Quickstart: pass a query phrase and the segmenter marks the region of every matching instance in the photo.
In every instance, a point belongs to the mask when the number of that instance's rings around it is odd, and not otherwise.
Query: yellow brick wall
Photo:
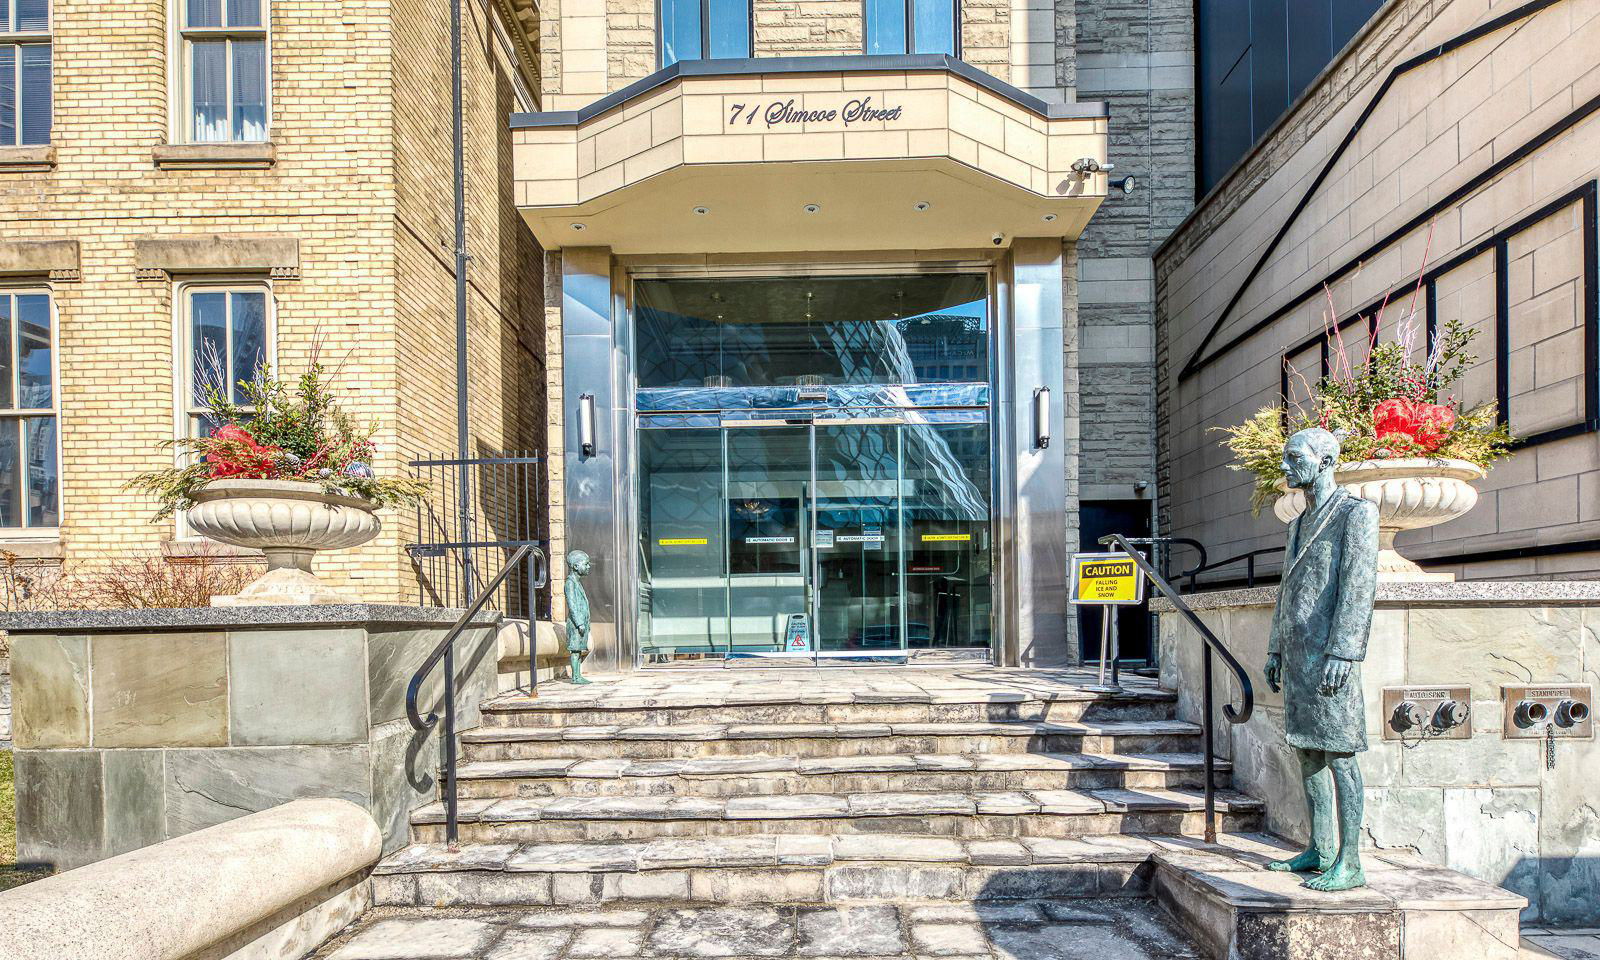
[[[167,3],[145,0],[109,5],[88,0],[54,0],[56,169],[43,173],[0,172],[0,215],[7,240],[70,237],[82,245],[82,280],[52,283],[59,324],[62,543],[68,563],[157,550],[177,533],[174,523],[149,523],[153,501],[121,489],[135,473],[170,466],[172,454],[158,445],[174,436],[173,283],[135,279],[133,252],[136,239],[212,233],[298,237],[302,278],[273,280],[279,368],[292,375],[307,367],[314,350],[339,371],[338,388],[346,409],[361,419],[378,421],[379,471],[395,471],[414,449],[454,446],[453,307],[441,311],[431,298],[449,285],[449,96],[446,3],[416,0],[354,4],[282,0],[271,3],[274,167],[262,170],[158,170],[151,150],[168,139]],[[475,421],[490,444],[530,435],[544,421],[537,356],[542,351],[539,253],[508,202],[509,138],[503,121],[510,87],[491,76],[479,21],[465,46],[474,73],[472,126],[476,387]],[[371,545],[318,560],[318,572],[374,601],[414,596],[404,555],[410,512],[388,511],[383,532]],[[436,113],[432,125],[406,126],[400,114]],[[415,43],[438,44],[422,56]],[[430,353],[442,341],[449,357]]]

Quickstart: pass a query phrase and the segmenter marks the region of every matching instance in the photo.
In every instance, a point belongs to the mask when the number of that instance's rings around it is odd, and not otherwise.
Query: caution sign
[[[807,652],[811,650],[808,618],[803,614],[790,614],[787,619],[784,636],[784,648],[786,652]]]
[[[1073,555],[1070,565],[1071,602],[1076,604],[1133,605],[1141,603],[1144,598],[1144,577],[1134,560],[1124,552],[1109,553],[1081,553]]]

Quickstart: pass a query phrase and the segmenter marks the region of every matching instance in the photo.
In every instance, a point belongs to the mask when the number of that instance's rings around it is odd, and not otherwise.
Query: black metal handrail
[[[438,712],[431,712],[425,719],[419,715],[417,701],[422,684],[435,666],[443,662],[443,762],[445,781],[443,801],[446,809],[446,840],[452,847],[458,841],[455,723],[454,695],[455,691],[454,643],[503,582],[536,547],[525,543],[513,553],[488,585],[466,609],[414,674],[408,686],[405,705],[408,720],[415,731],[425,732],[435,727],[440,719]],[[530,636],[530,645],[536,645],[537,636]]]
[[[1253,713],[1254,703],[1253,685],[1243,667],[1184,601],[1179,593],[1148,559],[1136,551],[1131,540],[1116,533],[1099,539],[1101,545],[1113,545],[1127,553],[1174,608],[1204,640],[1202,663],[1202,709],[1204,764],[1205,842],[1216,842],[1215,808],[1214,707],[1212,689],[1212,653],[1219,655],[1238,683],[1240,690],[1240,705],[1236,710],[1231,702],[1223,705],[1223,715],[1231,724],[1244,724]]]
[[[1199,575],[1219,569],[1243,561],[1246,566],[1245,586],[1253,588],[1256,584],[1256,558],[1273,555],[1282,554],[1286,548],[1282,546],[1275,546],[1250,551],[1209,563],[1203,563],[1197,567],[1179,574],[1188,580],[1188,592],[1195,592],[1198,588],[1197,579]]]

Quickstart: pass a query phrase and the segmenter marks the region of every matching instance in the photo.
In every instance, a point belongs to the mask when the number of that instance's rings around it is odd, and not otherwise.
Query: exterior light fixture
[[[1045,222],[1054,222],[1057,218],[1057,214],[1051,213],[1047,213],[1042,216],[1042,220]]]
[[[1044,449],[1048,447],[1050,442],[1050,391],[1048,387],[1038,387],[1033,393],[1033,406],[1035,437],[1035,449]]]
[[[596,450],[594,398],[593,394],[582,394],[579,398],[579,409],[578,426],[580,450],[583,456],[593,456]]]
[[[586,229],[586,224],[581,222],[575,222],[570,225],[572,230],[581,232]]]
[[[807,203],[803,209],[808,214],[816,214],[820,212],[821,208],[819,204],[813,203]]]
[[[695,206],[692,211],[695,215],[700,216],[708,215],[710,211],[708,207],[704,206]]]
[[[1131,195],[1134,191],[1136,184],[1135,178],[1130,175],[1119,179],[1110,181],[1109,186],[1111,190],[1122,192],[1125,195]]]
[[[914,209],[918,212],[924,212],[931,208],[931,204],[926,201],[919,201],[914,204]]]

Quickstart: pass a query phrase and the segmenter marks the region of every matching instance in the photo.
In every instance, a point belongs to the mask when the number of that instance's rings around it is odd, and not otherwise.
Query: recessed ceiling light
[[[1057,219],[1057,215],[1053,213],[1044,214],[1042,218],[1044,222],[1053,222]]]
[[[914,204],[914,209],[918,212],[926,212],[932,205],[926,201],[919,201]]]
[[[582,231],[586,229],[586,224],[579,222],[575,222],[571,224],[571,228],[575,231]]]
[[[693,208],[693,213],[698,216],[704,216],[710,213],[709,207],[704,206],[697,206]]]
[[[819,204],[813,203],[809,203],[804,206],[804,211],[809,214],[816,214],[820,212],[821,208]]]

